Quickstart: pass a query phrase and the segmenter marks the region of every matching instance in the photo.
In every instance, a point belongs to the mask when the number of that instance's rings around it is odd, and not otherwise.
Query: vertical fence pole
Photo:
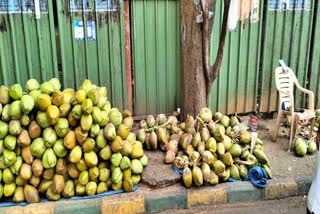
[[[126,74],[126,81],[127,101],[127,107],[132,113],[133,111],[133,106],[132,87],[133,87],[132,82],[132,77],[131,58],[131,38],[130,19],[130,10],[129,5],[130,7],[130,1],[128,0],[124,0],[124,18],[125,40],[125,46]]]

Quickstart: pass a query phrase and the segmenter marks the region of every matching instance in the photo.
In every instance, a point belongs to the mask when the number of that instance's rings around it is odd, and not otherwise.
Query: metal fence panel
[[[63,85],[66,87],[72,87],[77,88],[84,79],[90,79],[96,84],[108,87],[108,97],[114,106],[123,109],[127,107],[126,83],[125,62],[124,39],[124,33],[123,0],[111,0],[107,1],[95,0],[94,1],[88,0],[57,0],[61,54]]]
[[[307,87],[307,79],[311,40],[312,28],[312,23],[314,11],[314,1],[311,1],[311,10],[281,11],[274,11],[268,10],[266,14],[265,33],[263,43],[263,53],[261,88],[262,86],[260,109],[261,112],[268,112],[277,111],[278,107],[278,99],[276,99],[278,95],[275,85],[274,76],[274,70],[279,65],[278,60],[282,58],[295,73],[300,83],[303,87]],[[295,92],[295,107],[302,107],[304,103],[304,97],[299,92]]]
[[[41,0],[40,3],[41,8],[40,19],[35,19],[34,5],[34,1],[16,1],[0,0],[0,84],[10,85],[15,83],[19,83],[25,85],[26,81],[31,78],[35,78],[39,81],[45,81],[55,76],[58,76],[56,49],[56,42],[54,25],[52,0]]]
[[[263,1],[260,1],[260,21],[254,24],[250,24],[250,19],[246,21],[245,29],[243,29],[240,22],[234,32],[229,32],[226,39],[225,48],[221,70],[219,76],[213,84],[212,90],[210,95],[209,104],[210,108],[214,111],[219,111],[227,114],[253,112],[256,111],[258,88],[260,53],[260,47],[263,7]],[[216,4],[214,27],[211,40],[211,62],[213,65],[217,52],[219,43],[219,39],[223,14],[223,5],[222,1],[217,1]]]
[[[133,0],[131,7],[133,29],[132,32],[133,47],[134,97],[135,102],[134,105],[136,115],[144,115],[152,113],[171,112],[175,110],[179,106],[180,100],[180,60],[179,7],[179,1],[173,0]]]
[[[320,108],[320,57],[320,43],[318,40],[320,37],[320,11],[319,2],[318,4],[317,11],[314,12],[316,13],[314,16],[316,20],[315,21],[314,28],[315,26],[314,32],[312,44],[311,68],[310,71],[310,88],[315,94],[315,104],[316,108]]]

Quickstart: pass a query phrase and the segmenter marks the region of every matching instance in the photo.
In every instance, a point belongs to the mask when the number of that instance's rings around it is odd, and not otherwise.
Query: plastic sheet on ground
[[[88,196],[76,196],[69,198],[62,198],[59,200],[57,201],[64,201],[77,200],[90,199],[99,198],[112,195],[121,193],[125,192],[124,189],[119,189],[121,190],[115,190],[109,191],[99,194]],[[29,204],[26,202],[15,203],[8,199],[7,201],[0,202],[0,207],[20,206],[25,206]],[[40,203],[46,202],[50,202],[44,197],[43,196],[40,200]],[[136,191],[137,189],[141,184],[139,183],[133,187],[133,191]]]

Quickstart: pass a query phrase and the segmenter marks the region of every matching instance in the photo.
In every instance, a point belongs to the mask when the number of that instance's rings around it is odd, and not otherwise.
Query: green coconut
[[[46,112],[40,111],[38,111],[36,118],[37,123],[41,126],[40,127],[44,129],[45,128],[49,127],[50,125],[49,120],[47,116]]]
[[[57,158],[53,150],[53,149],[50,148],[46,150],[43,155],[42,160],[43,167],[47,169],[47,168],[51,168],[55,167],[57,162]]]
[[[316,150],[317,152],[317,146],[314,139],[313,139],[309,141],[308,144],[308,149],[307,147],[308,153],[310,153],[311,154],[315,152]]]
[[[298,156],[302,156],[306,155],[307,151],[307,145],[305,141],[301,138],[297,138],[295,141],[295,151]]]
[[[91,114],[91,113],[93,110],[93,103],[91,99],[86,99],[81,105],[81,109],[83,114],[87,114],[85,115]]]
[[[219,175],[220,174],[225,171],[225,166],[223,162],[219,160],[217,160],[216,162],[215,160],[214,167],[215,173]]]
[[[16,159],[17,157],[15,152],[13,151],[11,151],[7,149],[6,148],[3,152],[3,156],[5,165],[8,167],[12,166],[16,161]]]
[[[80,87],[80,89],[85,91],[87,94],[91,89],[92,91],[92,86],[93,88],[92,83],[90,80],[86,79],[82,82],[82,83]]]
[[[239,173],[241,178],[246,178],[248,174],[248,169],[244,164],[240,164],[239,169]]]
[[[29,79],[26,84],[26,88],[27,92],[31,92],[32,91],[37,90],[41,87],[40,86],[37,80],[35,79]]]
[[[119,183],[121,180],[122,182],[123,174],[121,170],[120,167],[116,167],[112,172],[112,174],[111,178],[113,183]],[[139,172],[138,174],[140,174]]]
[[[225,150],[229,150],[233,144],[233,143],[230,137],[226,136],[225,135],[223,142],[225,149]]]
[[[120,165],[121,170],[125,170],[129,168],[131,166],[131,162],[129,158],[127,156],[123,156],[125,157],[122,157],[121,161],[119,167]],[[112,158],[111,156],[111,160],[112,162]]]
[[[101,121],[99,123],[100,126],[102,127],[106,126],[109,122],[109,117],[108,112],[103,110],[102,112],[101,110]]]
[[[15,136],[19,135],[22,130],[20,121],[18,120],[11,120],[9,124],[9,132],[10,134]]]
[[[91,90],[87,93],[87,97],[92,101],[93,105],[97,105],[99,100],[99,96],[100,97],[98,89],[93,89]]]
[[[90,114],[88,115],[82,115],[81,118],[80,123],[82,130],[87,131],[89,131],[90,130],[93,123],[93,119],[91,115]]]
[[[219,156],[223,156],[225,153],[225,149],[224,144],[220,142],[220,143],[217,144],[217,153]]]
[[[223,157],[223,162],[226,166],[230,166],[233,165],[233,160],[232,155],[228,152],[224,154]]]
[[[31,122],[30,117],[26,114],[22,115],[22,117],[20,119],[20,121],[21,125],[27,127],[30,123]]]
[[[90,137],[94,138],[94,137],[98,136],[98,135],[100,132],[100,126],[97,124],[92,124],[90,131]]]
[[[218,126],[217,124],[214,132],[214,137],[217,141],[222,142],[224,140],[225,134],[225,129],[223,125],[218,124]]]
[[[192,179],[196,186],[202,186],[203,184],[203,176],[202,172],[200,168],[196,166],[193,166],[192,173]]]
[[[216,121],[220,121],[222,118],[223,114],[220,112],[215,112],[213,115],[214,120]]]
[[[239,180],[240,178],[240,174],[238,169],[237,166],[233,165],[230,167],[230,177],[234,179]]]
[[[142,162],[143,167],[147,166],[148,164],[148,157],[145,155],[143,155],[140,159],[141,164]]]
[[[49,127],[45,129],[44,128],[43,134],[43,138],[45,142],[46,147],[48,148],[53,147],[57,140],[57,135],[53,128]]]
[[[69,124],[67,119],[65,118],[59,118],[57,122],[54,127],[54,128],[56,132],[59,137],[64,137],[67,133],[69,130]]]
[[[205,122],[207,122],[211,121],[213,116],[212,111],[208,108],[204,107],[206,108],[201,108],[200,111],[199,115],[201,119]]]
[[[10,97],[14,100],[18,100],[23,96],[23,92],[22,88],[20,84],[16,84],[12,85],[9,89],[9,93]]]
[[[12,102],[9,107],[9,113],[8,111],[10,119],[16,120],[20,119],[23,113],[20,105],[20,101],[19,100],[15,100],[17,101]]]
[[[251,139],[252,137],[250,132],[246,131],[242,131],[240,134],[240,142],[244,144],[249,144],[251,143]]]
[[[8,87],[7,87],[3,85],[1,85],[0,88],[0,103],[3,105],[5,105],[9,103],[10,99],[9,91]]]
[[[36,138],[31,144],[31,151],[32,155],[36,157],[41,158],[43,154],[46,150],[46,148],[45,144],[44,139],[39,137],[40,138]]]
[[[58,78],[53,78],[48,81],[52,84],[54,90],[52,91],[60,90],[61,88],[61,84]]]
[[[42,93],[50,95],[51,94],[55,91],[54,85],[51,83],[53,82],[47,81],[45,82],[40,85],[40,89]]]
[[[8,135],[9,129],[9,125],[7,123],[0,120],[0,140],[2,140]]]
[[[232,156],[233,158],[237,158],[241,155],[242,151],[242,149],[240,145],[238,144],[233,144],[228,151]]]
[[[11,135],[7,135],[9,136],[6,136],[4,140],[4,144],[6,148],[12,151],[15,150],[16,146],[17,139],[16,136]]]
[[[102,119],[102,113],[100,109],[98,107],[94,106],[92,111],[92,115],[94,123],[99,124],[100,124],[100,123]]]
[[[137,159],[133,159],[131,162],[131,169],[133,174],[141,174],[143,170],[143,166],[141,162]]]
[[[230,125],[233,127],[237,125],[238,123],[239,125],[239,121],[237,117],[238,116],[232,116],[230,119]]]
[[[35,105],[35,107],[38,107],[38,105],[37,101],[39,96],[41,95],[41,91],[39,90],[35,90],[33,91],[32,91],[28,94],[33,98]]]
[[[67,149],[64,145],[64,143],[63,139],[58,139],[55,143],[53,147],[53,149],[55,153],[58,157],[62,158],[66,156],[68,151]]]
[[[224,115],[223,115],[221,119],[221,124],[226,128],[230,126],[230,118],[228,116]]]
[[[109,121],[113,124],[114,124],[115,127],[118,127],[122,122],[122,118],[123,120],[121,112],[117,110],[113,110],[115,111],[110,111],[109,114]]]
[[[23,95],[21,99],[20,105],[22,110],[25,114],[29,114],[33,109],[35,105],[35,103],[33,97],[29,95]]]
[[[102,110],[108,112],[109,113],[111,109],[111,103],[108,101],[107,100],[105,104],[102,109]]]
[[[7,122],[11,121],[10,120],[9,110],[10,108],[10,104],[8,104],[4,106],[2,112],[2,118],[1,116],[2,121]]]
[[[263,150],[259,149],[254,149],[253,153],[254,153],[255,156],[260,164],[267,164],[269,161],[266,155]]]

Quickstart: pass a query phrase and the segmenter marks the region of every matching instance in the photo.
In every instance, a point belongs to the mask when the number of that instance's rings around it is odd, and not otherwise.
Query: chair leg
[[[278,135],[279,128],[282,116],[282,111],[279,111],[278,114],[275,127],[272,138],[273,141],[275,142]]]
[[[290,136],[289,147],[288,152],[292,151],[291,150],[292,147],[294,150],[294,144],[292,144],[293,141],[295,137],[296,133],[297,126],[298,120],[298,118],[295,118],[295,116],[292,117],[291,125]]]
[[[316,120],[314,119],[315,118],[311,119],[310,130],[309,138],[311,139],[313,135],[314,121]]]

